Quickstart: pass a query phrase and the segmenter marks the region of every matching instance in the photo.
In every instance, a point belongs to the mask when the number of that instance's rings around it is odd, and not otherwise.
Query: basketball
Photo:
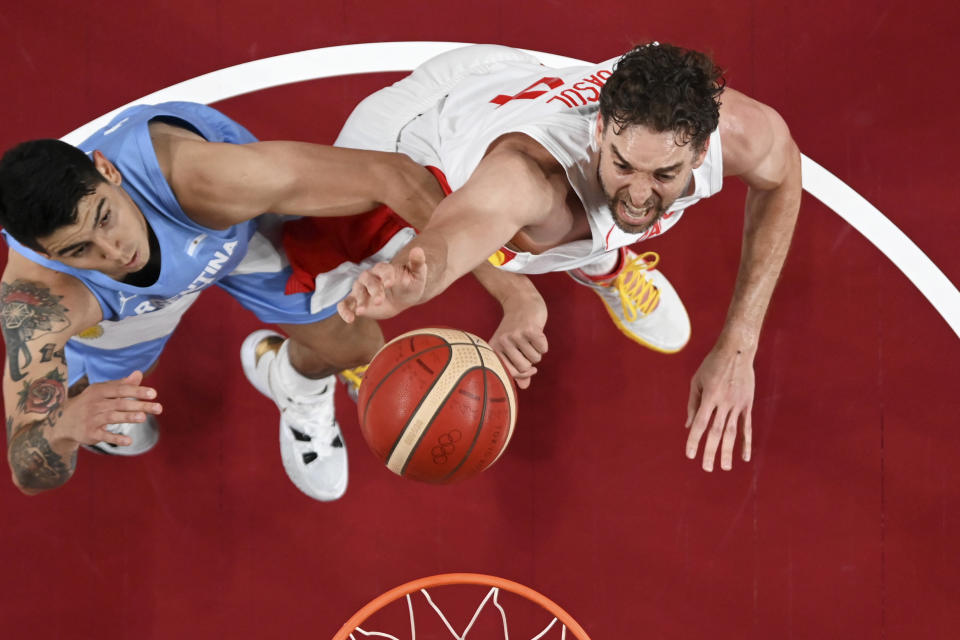
[[[517,412],[516,390],[512,379],[497,355],[485,341],[465,331],[429,328],[412,331],[397,337],[380,349],[365,372],[358,398],[359,421],[364,438],[374,453],[394,473],[410,479],[437,484],[453,483],[475,475],[492,465],[504,451],[513,433]]]

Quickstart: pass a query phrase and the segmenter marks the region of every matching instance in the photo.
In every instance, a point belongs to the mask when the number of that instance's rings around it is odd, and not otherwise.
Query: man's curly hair
[[[667,44],[653,42],[637,46],[618,60],[611,75],[603,87],[600,98],[600,109],[605,127],[613,122],[619,130],[631,125],[643,125],[657,132],[674,131],[679,145],[691,143],[696,152],[702,151],[710,135],[718,127],[720,99],[725,83],[722,72],[707,55]]]

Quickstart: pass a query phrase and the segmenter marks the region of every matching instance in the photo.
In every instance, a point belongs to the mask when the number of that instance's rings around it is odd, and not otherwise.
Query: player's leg
[[[274,331],[262,330],[249,335],[241,347],[241,360],[244,372],[251,384],[275,403],[280,410],[279,441],[284,468],[293,483],[306,494],[316,499],[327,501],[341,497],[346,490],[348,474],[347,454],[335,416],[334,395],[335,371],[367,362],[383,342],[382,334],[374,321],[347,326],[336,312],[336,304],[349,290],[352,279],[350,270],[338,271],[319,291],[285,294],[286,286],[292,272],[282,248],[257,233],[251,241],[248,255],[233,273],[217,283],[264,322],[279,325],[289,334],[289,339]]]
[[[308,324],[281,324],[280,329],[290,337],[288,349],[290,362],[294,369],[307,378],[316,379],[332,375],[344,370],[368,363],[376,352],[384,344],[383,335],[376,321],[361,317],[357,321],[347,324],[337,313],[321,321]]]
[[[335,313],[324,319],[310,324],[279,324],[289,338],[269,330],[258,331],[248,336],[241,349],[241,358],[245,374],[255,387],[273,400],[281,411],[280,437],[281,457],[287,474],[298,488],[315,499],[329,501],[341,497],[347,488],[348,466],[346,450],[335,414],[334,395],[336,380],[334,373],[344,369],[366,364],[383,343],[382,333],[375,321],[347,324]]]
[[[611,318],[622,333],[639,344],[660,352],[671,353],[681,350],[689,340],[691,333],[690,321],[683,303],[673,287],[663,274],[656,268],[660,257],[651,251],[638,255],[628,248],[622,248],[602,255],[595,261],[567,273],[578,283],[591,287],[600,297]]]

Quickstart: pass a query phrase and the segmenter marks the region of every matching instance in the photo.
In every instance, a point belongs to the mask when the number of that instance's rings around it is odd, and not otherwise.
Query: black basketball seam
[[[483,384],[483,401],[481,405],[481,414],[475,430],[474,437],[465,453],[458,464],[441,480],[445,482],[450,479],[463,465],[469,457],[478,440],[484,424],[486,409],[486,401],[488,394],[486,373],[482,376]],[[479,368],[485,371],[488,370],[480,353],[480,347],[474,343],[474,347],[476,351],[481,364]]]
[[[433,350],[445,347],[450,347],[449,343],[444,342],[444,344],[431,346],[424,351],[418,352],[410,356],[398,363],[381,377],[374,388],[370,393],[364,406],[363,422],[360,426],[365,427],[369,406],[375,395],[382,385],[396,370],[412,360],[419,357],[424,353],[427,353]],[[388,458],[395,448],[397,443],[395,442],[388,455]],[[414,346],[411,342],[411,350]],[[452,355],[452,348],[450,352]]]
[[[405,473],[406,469],[410,462],[430,428],[433,424],[435,419],[440,413],[452,396],[458,384],[470,373],[475,370],[484,368],[482,364],[478,367],[473,367],[465,370],[460,377],[455,380],[450,390],[439,404],[437,409],[412,447],[411,452],[405,461],[400,471],[401,476]],[[421,402],[426,399],[433,387],[431,385],[431,389],[423,395]],[[409,423],[408,423],[401,432],[401,437]],[[445,480],[450,474],[442,479]]]
[[[432,390],[436,385],[443,373],[442,370],[439,375],[435,378],[425,393],[422,393],[419,401],[410,414],[407,420],[399,431],[398,436],[387,454],[385,462],[389,462],[389,460],[398,445],[402,439],[406,429],[410,426],[410,421],[415,417],[421,405]],[[399,367],[422,356],[423,354],[438,348],[447,347],[450,353],[450,358],[444,368],[444,370],[449,366],[452,356],[453,350],[450,344],[445,342],[443,345],[436,345],[428,349],[406,359],[394,367],[382,377],[380,382],[368,398],[368,406],[373,397],[384,381],[388,379]],[[366,418],[367,414],[365,411],[364,418],[364,426],[366,423]]]
[[[465,345],[470,345],[477,346],[472,343],[454,343],[446,342],[441,345],[435,345],[413,355],[400,362],[382,376],[380,380],[371,392],[364,409],[364,426],[366,423],[366,409],[377,391],[385,380],[397,369],[411,360],[431,351],[438,348]],[[489,347],[480,347],[490,351],[494,351]],[[416,334],[419,335],[437,335],[435,334]],[[410,341],[416,336],[411,336]],[[411,349],[413,349],[413,345],[411,341]],[[449,350],[452,352],[452,348]]]

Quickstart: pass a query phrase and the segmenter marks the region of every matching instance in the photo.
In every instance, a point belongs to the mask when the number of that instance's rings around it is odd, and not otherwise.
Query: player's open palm
[[[353,286],[350,294],[338,304],[338,310],[342,318],[347,322],[352,322],[357,316],[378,319],[390,318],[421,301],[426,286],[427,268],[423,250],[415,246],[407,255],[404,261],[379,263],[360,274]]]
[[[731,470],[734,447],[738,431],[742,428],[742,460],[750,461],[752,436],[751,414],[755,385],[752,357],[734,350],[727,351],[715,347],[707,356],[693,377],[691,384],[686,425],[690,430],[686,444],[686,456],[691,459],[695,459],[702,437],[706,435],[702,466],[705,471],[712,471],[719,446],[721,469]]]
[[[160,414],[163,406],[153,401],[157,394],[155,389],[141,385],[143,374],[139,371],[135,371],[123,379],[94,384],[89,386],[76,396],[70,399],[59,422],[63,426],[66,436],[82,444],[93,444],[99,442],[106,442],[121,446],[127,446],[133,443],[129,436],[115,433],[107,430],[107,425],[115,424],[144,422],[147,418],[147,414]]]

